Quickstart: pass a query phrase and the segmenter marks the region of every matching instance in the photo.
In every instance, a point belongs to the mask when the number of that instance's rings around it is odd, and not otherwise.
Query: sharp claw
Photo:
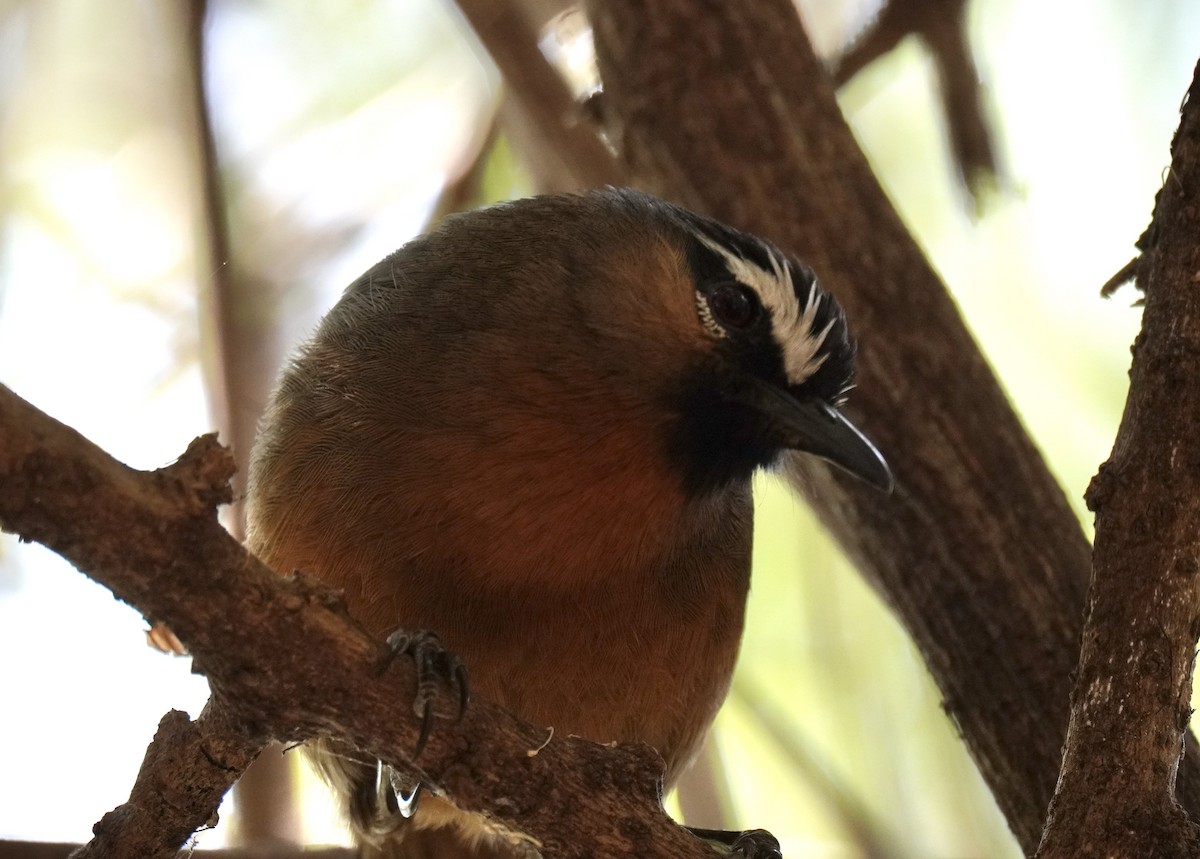
[[[433,710],[430,703],[426,702],[423,713],[421,716],[421,725],[419,735],[412,756],[412,761],[416,761],[422,753],[425,747],[431,732],[433,718]]]
[[[467,710],[470,697],[466,671],[465,667],[460,663],[456,666],[455,677],[460,692],[459,709],[458,717],[460,720]]]
[[[404,630],[396,630],[387,637],[385,641],[386,645],[375,669],[377,674],[382,674],[392,665],[398,655],[407,651],[412,643],[412,637]]]
[[[418,783],[407,797],[403,793],[399,794],[397,799],[398,803],[398,811],[403,818],[408,819],[412,817],[416,810],[418,800],[422,789]]]
[[[453,653],[443,648],[435,635],[427,631],[410,632],[399,628],[386,638],[386,648],[377,665],[377,670],[380,674],[388,668],[399,654],[406,654],[415,661],[417,687],[412,704],[413,713],[421,720],[419,736],[412,757],[414,761],[422,754],[430,735],[434,716],[434,705],[441,685],[458,686],[458,709],[457,718],[461,719],[469,704],[469,686],[465,667]]]
[[[422,792],[421,784],[407,781],[398,773],[389,769],[390,783],[387,792],[389,810],[405,819],[411,818],[415,812]]]

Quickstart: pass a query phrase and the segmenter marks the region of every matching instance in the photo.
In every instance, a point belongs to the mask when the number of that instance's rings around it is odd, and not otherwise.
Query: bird
[[[349,613],[379,637],[395,630],[427,630],[466,667],[472,691],[532,723],[596,741],[647,742],[663,757],[668,788],[688,765],[728,691],[742,635],[750,574],[753,476],[792,450],[814,455],[882,490],[894,483],[884,456],[841,412],[852,382],[855,351],[843,310],[805,265],[767,241],[637,190],[612,187],[573,194],[536,196],[458,214],[392,253],[354,281],[285,368],[266,409],[253,450],[248,485],[248,546],[276,571],[303,570],[342,590]],[[403,778],[343,747],[325,746],[314,753],[369,855],[409,858],[537,856],[528,841],[455,808],[450,797],[420,796],[414,807]]]

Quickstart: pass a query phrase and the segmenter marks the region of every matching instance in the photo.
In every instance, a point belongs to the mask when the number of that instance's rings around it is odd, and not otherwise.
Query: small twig
[[[554,730],[553,726],[550,726],[545,740],[535,748],[528,750],[526,754],[530,757],[535,757],[552,741],[554,734]]]
[[[878,17],[851,46],[841,59],[833,75],[839,85],[845,83],[871,62],[895,48],[906,36],[913,35],[921,39],[929,49],[936,66],[943,109],[954,158],[964,184],[970,191],[977,205],[984,189],[995,182],[998,171],[993,134],[984,109],[978,71],[968,43],[965,0],[888,0]]]
[[[1142,257],[1139,255],[1134,257],[1128,262],[1101,287],[1100,294],[1102,298],[1109,298],[1122,286],[1132,280],[1136,285],[1139,272],[1139,268]]]

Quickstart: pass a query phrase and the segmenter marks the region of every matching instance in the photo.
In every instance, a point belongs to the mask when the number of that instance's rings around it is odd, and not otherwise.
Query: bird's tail
[[[517,859],[523,855],[498,845],[489,846],[480,842],[472,845],[463,842],[458,830],[451,828],[420,829],[408,827],[406,832],[399,833],[373,844],[363,843],[361,853],[362,859]]]
[[[373,761],[366,761],[354,748],[338,743],[322,740],[304,746],[307,757],[341,801],[343,810],[360,843],[362,859],[537,859],[540,855],[524,838],[508,836],[479,816],[462,812],[443,798],[422,794],[410,816],[401,813],[401,804],[394,791],[391,770]],[[411,789],[415,799],[416,784]]]

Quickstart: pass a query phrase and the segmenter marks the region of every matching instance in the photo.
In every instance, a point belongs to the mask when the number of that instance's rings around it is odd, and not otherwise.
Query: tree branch
[[[1061,775],[1038,858],[1069,859],[1118,855],[1168,857],[1200,856],[1200,830],[1174,801],[1175,777],[1191,715],[1192,678],[1200,614],[1200,451],[1194,432],[1200,424],[1200,221],[1200,68],[1198,64],[1172,147],[1173,164],[1156,202],[1148,244],[1136,271],[1146,297],[1142,331],[1135,343],[1128,400],[1111,456],[1093,480],[1087,494],[1088,506],[1097,514],[1093,577]]]
[[[908,35],[916,36],[924,42],[933,58],[953,157],[963,183],[979,205],[982,190],[995,180],[998,172],[992,134],[985,113],[978,72],[969,43],[965,0],[888,0],[877,18],[842,57],[834,74],[836,83],[843,84],[873,61],[894,48]]]
[[[418,763],[409,759],[420,729],[409,705],[416,691],[412,662],[401,659],[382,673],[379,668],[386,649],[345,614],[339,595],[301,575],[277,577],[217,524],[214,508],[229,499],[230,458],[211,435],[196,440],[175,464],[153,472],[138,472],[123,465],[0,385],[0,527],[50,547],[151,619],[166,623],[192,651],[195,669],[206,675],[213,693],[204,717],[237,729],[233,769],[265,739],[293,742],[333,736],[412,774],[468,811],[478,811],[540,842],[546,857],[711,857],[711,848],[676,825],[660,808],[661,759],[647,746],[605,747],[579,738],[552,736],[483,701],[475,701],[458,723],[438,722]],[[136,795],[100,828],[98,839],[121,828],[161,847],[164,837],[143,833],[132,817],[148,818]],[[213,808],[211,789],[183,798],[192,820],[205,820]],[[111,855],[133,855],[127,841]]]
[[[249,735],[240,725],[227,723],[221,711],[209,708],[193,723],[184,712],[172,710],[163,717],[143,761],[128,802],[105,815],[95,826],[93,841],[71,854],[71,859],[145,859],[158,856],[174,857],[180,845],[202,826],[215,825],[220,799],[261,751],[264,742]]]

